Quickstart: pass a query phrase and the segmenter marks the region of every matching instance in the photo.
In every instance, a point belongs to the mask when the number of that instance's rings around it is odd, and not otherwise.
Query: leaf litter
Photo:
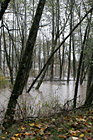
[[[66,112],[68,111],[66,111],[51,115],[52,116],[48,116],[40,118],[39,118],[33,121],[29,120],[27,121],[17,122],[10,128],[5,132],[0,135],[0,140],[92,140],[93,138],[93,110],[91,109],[80,109],[78,110]]]

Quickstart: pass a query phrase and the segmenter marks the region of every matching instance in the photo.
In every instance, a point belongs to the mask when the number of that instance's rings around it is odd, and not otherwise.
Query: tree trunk
[[[69,49],[68,62],[68,70],[67,83],[69,83],[70,74],[71,64],[71,49],[72,39],[72,35],[70,36],[69,45]],[[70,19],[70,33],[72,29],[72,22],[73,12],[72,14],[73,6],[73,2],[74,1],[70,0],[70,16],[71,14]]]
[[[13,74],[12,67],[10,63],[9,58],[7,51],[6,41],[5,37],[4,26],[3,28],[3,38],[4,44],[4,48],[6,59],[7,64],[9,69],[10,75],[11,83],[13,86]]]
[[[75,80],[76,76],[76,63],[75,52],[75,48],[74,44],[75,46],[74,41],[74,34],[72,34],[72,42],[73,54],[73,80]]]
[[[1,3],[0,16],[0,20],[2,19],[3,13],[4,15],[6,8],[7,10],[8,4],[10,1],[11,0],[3,0],[5,1]]]
[[[54,46],[55,48],[54,43],[54,0],[52,0],[52,52],[54,52]],[[53,70],[54,66],[54,55],[51,60],[51,67],[50,80],[53,80],[54,72]]]
[[[0,37],[0,70],[2,67],[2,63],[1,65],[2,61],[2,56],[1,45],[1,34]]]
[[[36,87],[37,91],[39,89],[42,83],[45,76],[46,72],[48,68],[48,66],[47,66],[42,75],[39,81],[38,82],[37,86]]]
[[[78,87],[80,74],[82,62],[84,50],[85,42],[86,42],[87,32],[89,24],[88,22],[88,25],[87,25],[84,37],[84,40],[82,44],[80,57],[78,69],[77,73],[77,77],[75,87],[74,98],[74,102],[73,107],[76,108],[77,95],[78,91]]]
[[[15,112],[15,109],[18,97],[20,96],[18,95],[21,95],[25,85],[26,85],[28,78],[30,70],[32,66],[32,58],[34,46],[36,39],[39,26],[39,24],[42,14],[46,0],[39,0],[39,2],[34,19],[29,35],[27,42],[25,51],[22,57],[22,61],[20,63],[19,68],[16,79],[13,89],[8,105],[3,124],[4,128],[6,129],[12,125]]]
[[[63,79],[64,78],[63,74],[64,62],[64,58],[65,48],[65,44],[63,44],[62,53],[62,63],[61,61],[62,65],[61,63],[60,75],[60,80],[62,76]],[[63,34],[63,41],[64,39],[64,32]]]
[[[92,53],[91,62],[89,67],[88,78],[87,86],[86,97],[85,105],[90,105],[92,103],[93,99],[93,50],[92,48]]]

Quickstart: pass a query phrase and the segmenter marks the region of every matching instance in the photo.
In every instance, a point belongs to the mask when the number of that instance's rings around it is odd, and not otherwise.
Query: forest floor
[[[0,140],[93,140],[93,110],[90,106],[90,108],[84,108],[78,109],[71,111],[63,111],[54,115],[49,116],[36,119],[32,121],[33,120],[22,121],[18,121],[10,128],[6,131],[0,135]]]

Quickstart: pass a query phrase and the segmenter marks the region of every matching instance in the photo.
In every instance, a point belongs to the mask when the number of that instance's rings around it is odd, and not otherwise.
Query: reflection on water
[[[48,82],[44,81],[39,90],[35,90],[34,87],[29,94],[24,91],[22,95],[20,96],[18,100],[19,100],[19,105],[22,104],[23,108],[21,109],[25,110],[25,114],[23,115],[32,116],[30,115],[35,115],[40,113],[40,109],[43,105],[42,112],[45,113],[50,111],[51,113],[51,108],[53,108],[56,102],[61,105],[65,104],[67,101],[73,99],[74,95],[74,93],[75,83],[72,81],[69,82],[69,86],[66,82],[58,81],[51,82],[47,81]],[[0,111],[7,107],[8,101],[11,93],[8,88],[0,90]],[[80,99],[79,103],[80,105],[84,103],[85,99],[86,87],[86,83],[81,86],[79,86],[78,93],[78,97],[80,94]]]

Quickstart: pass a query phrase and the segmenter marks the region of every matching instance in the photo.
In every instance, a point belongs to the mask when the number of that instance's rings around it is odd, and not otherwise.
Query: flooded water
[[[23,111],[23,116],[28,117],[33,116],[37,116],[41,114],[46,114],[50,113],[54,110],[60,107],[64,107],[63,106],[68,100],[72,100],[74,96],[74,93],[75,83],[72,81],[69,82],[69,86],[66,81],[54,81],[52,82],[47,81],[43,82],[39,90],[35,90],[34,87],[29,94],[25,92],[25,89],[23,93],[20,97],[19,96],[17,108],[20,108],[21,105],[21,111]],[[11,89],[10,91],[7,87],[6,89],[0,89],[0,109],[1,115],[0,113],[0,118],[2,118],[4,109],[6,109],[9,99],[9,98],[11,94]],[[84,103],[86,94],[86,83],[85,83],[81,86],[79,86],[78,93],[78,97],[80,94],[80,98],[78,98],[78,105],[82,105]],[[16,112],[16,117],[17,117],[20,111],[20,109],[18,109]]]

